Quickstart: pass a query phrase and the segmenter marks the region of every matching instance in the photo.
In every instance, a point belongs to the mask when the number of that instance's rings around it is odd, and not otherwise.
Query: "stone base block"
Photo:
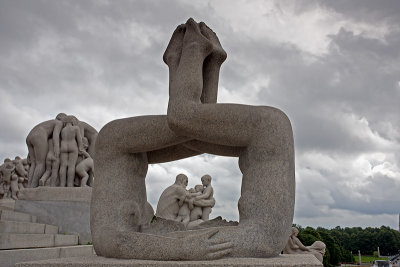
[[[0,220],[3,221],[12,221],[27,222],[31,222],[35,223],[37,222],[37,218],[36,216],[32,216],[26,213],[12,211],[10,210],[0,210]]]
[[[29,234],[57,234],[58,232],[58,227],[50,225],[35,223],[28,222],[6,221],[1,221],[0,219],[0,233],[8,233]]]
[[[108,258],[100,257],[96,256],[79,258],[69,258],[20,263],[14,265],[17,267],[88,267],[102,266],[100,267],[118,267],[122,266],[131,267],[139,266],[148,267],[172,267],[179,266],[202,267],[215,267],[213,266],[224,267],[260,266],[267,267],[321,267],[323,266],[313,255],[301,254],[295,255],[280,255],[274,258],[232,258],[209,261],[157,261],[135,260],[128,260]]]
[[[36,188],[28,188],[20,191],[19,198],[15,204],[15,211],[25,212],[37,216],[38,222],[51,225],[57,225],[59,228],[59,233],[72,234],[78,234],[80,239],[80,244],[87,244],[92,241],[90,230],[90,201],[92,188],[88,187],[81,188],[79,187],[70,188],[66,187],[62,188],[58,187],[40,187]]]
[[[14,210],[15,200],[11,199],[0,199],[0,209],[3,209]]]
[[[25,249],[3,250],[0,251],[0,266],[5,267],[13,267],[17,262],[35,261],[47,259],[52,259],[68,257],[89,257],[93,255],[93,247],[90,245],[83,246],[56,247],[48,248]]]
[[[78,245],[78,235],[65,235],[43,234],[22,234],[4,233],[0,233],[0,249],[8,249],[31,248],[49,247],[60,246],[69,246]]]

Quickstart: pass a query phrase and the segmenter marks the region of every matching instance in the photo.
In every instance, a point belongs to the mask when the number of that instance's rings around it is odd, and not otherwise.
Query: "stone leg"
[[[170,97],[168,109],[168,122],[171,129],[178,135],[183,135],[198,140],[219,145],[245,148],[239,157],[240,167],[243,174],[241,197],[239,203],[240,222],[238,227],[228,228],[221,228],[216,236],[223,238],[232,237],[235,245],[231,255],[237,257],[266,257],[278,255],[285,245],[290,232],[293,217],[294,205],[294,156],[292,131],[290,122],[285,114],[279,110],[271,107],[259,107],[231,104],[201,104],[200,99],[202,88],[202,68],[204,60],[208,55],[208,44],[200,36],[198,26],[192,19],[186,23],[186,30],[183,42],[183,49],[176,75],[170,90]]]
[[[29,187],[37,187],[39,184],[39,180],[45,171],[45,165],[46,157],[48,150],[47,133],[39,131],[34,134],[27,137],[28,148],[32,163],[31,168],[33,168],[33,172],[29,171],[29,174],[33,176],[31,176],[29,182]]]
[[[57,186],[57,181],[59,170],[60,165],[60,161],[59,159],[55,159],[54,161],[53,159],[51,170],[50,182],[50,186],[54,187]]]
[[[68,153],[66,152],[61,152],[60,155],[60,163],[61,161],[59,173],[60,179],[60,187],[64,187],[66,186],[67,176],[67,171]]]
[[[68,162],[67,167],[68,165],[67,178],[67,186],[70,187],[74,187],[75,169],[76,162],[78,157],[78,150],[68,153]]]

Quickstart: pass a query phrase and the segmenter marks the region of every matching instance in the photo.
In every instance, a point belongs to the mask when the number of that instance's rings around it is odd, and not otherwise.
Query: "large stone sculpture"
[[[323,260],[323,257],[325,253],[326,245],[321,241],[316,241],[310,246],[304,246],[297,236],[299,232],[297,228],[296,227],[292,227],[292,232],[285,247],[283,251],[284,254],[313,254],[322,264]]]
[[[268,257],[277,256],[283,249],[290,234],[293,216],[295,192],[293,136],[290,121],[283,112],[273,107],[230,104],[216,104],[218,85],[219,70],[226,56],[215,33],[203,23],[197,24],[193,19],[189,19],[186,24],[178,26],[173,34],[163,58],[169,69],[169,101],[167,115],[134,117],[112,121],[101,130],[97,139],[95,159],[96,179],[93,190],[91,209],[91,229],[94,245],[97,255],[118,258],[128,258],[162,260],[207,260],[225,257]],[[197,155],[203,153],[239,157],[239,166],[243,176],[242,181],[241,196],[238,204],[240,220],[238,226],[222,226],[199,230],[171,232],[163,234],[151,234],[142,231],[148,224],[151,230],[152,209],[147,201],[145,179],[149,164],[172,161]]]
[[[28,157],[30,164],[28,177],[29,187],[46,186],[66,186],[70,187],[74,186],[74,180],[79,180],[78,186],[92,185],[93,181],[93,163],[90,167],[90,161],[93,156],[95,143],[98,133],[93,127],[73,116],[62,113],[57,115],[56,119],[43,122],[34,127],[28,135],[26,139],[29,153]],[[88,144],[86,144],[87,154],[84,154],[83,143],[84,138]],[[80,161],[86,161],[79,167],[79,174],[76,169]],[[78,154],[84,155],[79,161],[78,161]],[[85,171],[90,176],[86,177]]]

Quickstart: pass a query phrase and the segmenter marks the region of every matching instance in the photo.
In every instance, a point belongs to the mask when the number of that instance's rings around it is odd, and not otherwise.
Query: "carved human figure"
[[[209,216],[215,204],[215,200],[213,197],[213,188],[211,185],[211,179],[212,179],[210,175],[203,175],[201,179],[203,186],[202,194],[198,196],[196,196],[193,200],[193,204],[197,207],[201,207],[202,209],[202,214],[201,219],[204,221],[209,220]],[[190,208],[190,203],[189,206]],[[192,222],[192,217],[191,220]]]
[[[17,195],[19,191],[19,184],[18,186],[19,181],[19,177],[15,173],[11,175],[10,188],[11,194],[11,198],[15,200],[19,199],[18,198]]]
[[[185,189],[188,183],[188,179],[186,175],[182,174],[178,174],[174,184],[166,188],[162,193],[158,202],[156,212],[156,216],[162,218],[176,221],[180,221],[180,218],[178,218],[178,214],[181,206],[183,205],[185,200],[188,195],[188,191]]]
[[[58,169],[60,165],[59,160],[55,155],[52,138],[48,139],[48,152],[46,158],[46,169],[39,181],[39,186],[49,185],[48,184],[48,180],[50,180],[50,185],[52,186],[56,186],[58,173]]]
[[[283,251],[284,254],[313,254],[322,264],[326,246],[322,241],[316,241],[310,246],[304,246],[297,236],[299,232],[297,228],[296,227],[292,227],[292,232],[285,247]]]
[[[190,18],[185,25],[181,25],[175,30],[163,59],[169,67],[170,95],[167,116],[145,116],[122,119],[108,123],[100,132],[96,144],[96,181],[93,191],[91,209],[91,230],[94,246],[98,256],[160,260],[206,260],[219,258],[229,255],[236,257],[264,257],[277,256],[286,244],[293,218],[295,185],[294,180],[294,156],[292,131],[290,122],[284,113],[276,108],[230,104],[215,104],[218,86],[219,69],[226,56],[215,33],[203,23],[198,24]],[[149,223],[152,216],[144,216],[147,204],[145,180],[148,164],[172,161],[196,155],[203,153],[209,153],[218,155],[239,157],[239,166],[242,173],[242,192],[239,202],[239,210],[240,220],[238,226],[225,227],[170,233],[166,236],[145,234],[137,231],[139,225]],[[114,218],[128,218],[123,220]]]
[[[12,197],[11,184],[12,176],[15,175],[14,170],[15,172],[15,167],[12,160],[8,158],[6,158],[0,170],[0,174],[2,178],[3,182],[3,188],[4,194],[3,198],[10,198]]]
[[[82,140],[79,127],[77,125],[77,119],[73,116],[67,116],[64,120],[64,126],[61,132],[60,169],[59,173],[60,175],[60,186],[63,187],[67,186],[72,188],[74,185],[75,169],[75,165],[77,160],[79,151],[83,151]]]
[[[25,168],[23,162],[23,160],[18,156],[17,155],[13,161],[13,162],[15,166],[15,170],[16,174],[20,177],[28,177],[28,173]]]
[[[28,177],[28,181],[29,187],[37,187],[40,179],[45,171],[45,166],[46,158],[48,151],[48,139],[52,137],[55,156],[57,159],[60,154],[60,139],[60,133],[63,126],[62,120],[66,117],[66,114],[61,113],[56,116],[56,119],[43,122],[37,125],[31,130],[26,139],[26,141],[28,148],[28,156],[30,160],[31,165],[29,171]]]
[[[81,154],[86,158],[80,162],[76,167],[76,173],[81,179],[80,185],[81,187],[88,186],[87,183],[90,175],[93,175],[94,171],[94,165],[93,160],[89,154],[89,153],[85,151],[81,151]]]
[[[202,194],[203,186],[201,185],[196,185],[195,188],[191,188],[188,190],[189,194],[187,194],[183,204],[179,209],[177,220],[178,221],[183,223],[186,228],[191,220],[191,215],[193,212],[194,207],[192,199],[197,196],[201,195]],[[200,207],[195,207],[197,208],[196,213],[200,213],[200,218],[202,214],[202,208]],[[191,205],[189,208],[189,203],[191,203]]]

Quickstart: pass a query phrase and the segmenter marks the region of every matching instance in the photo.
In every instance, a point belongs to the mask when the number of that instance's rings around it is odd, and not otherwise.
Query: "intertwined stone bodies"
[[[107,257],[164,260],[207,260],[225,257],[270,257],[278,255],[284,247],[290,234],[293,217],[295,192],[293,136],[290,121],[282,111],[272,107],[239,105],[235,104],[216,104],[219,69],[224,59],[217,36],[203,23],[198,24],[190,18],[185,25],[178,26],[173,35],[164,57],[170,72],[170,97],[167,115],[134,117],[112,121],[100,131],[96,144],[95,164],[96,176],[91,205],[91,228],[96,254]],[[243,175],[241,195],[238,205],[240,218],[238,226],[220,226],[199,230],[170,232],[163,234],[151,234],[151,222],[154,212],[147,200],[145,181],[148,164],[172,161],[201,154],[202,153],[238,157],[240,169]]]

